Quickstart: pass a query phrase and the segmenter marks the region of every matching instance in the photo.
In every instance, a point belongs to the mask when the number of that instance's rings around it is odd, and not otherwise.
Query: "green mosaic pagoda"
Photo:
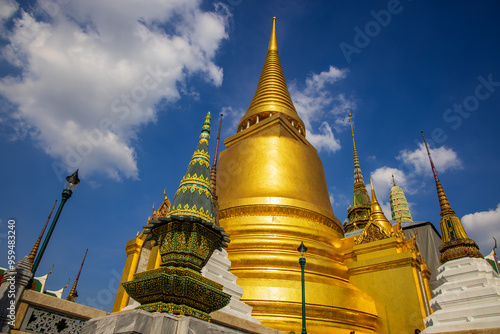
[[[396,181],[393,174],[392,179],[393,186],[390,191],[390,201],[391,215],[393,220],[404,221],[409,222],[413,222],[413,220],[409,208],[407,200],[403,191],[398,185],[397,187]]]
[[[221,249],[227,246],[229,236],[222,228],[215,225],[210,180],[210,169],[208,145],[210,137],[210,111],[205,119],[198,144],[174,198],[170,209],[166,216],[150,221],[145,227],[145,233],[149,235],[146,240],[153,240],[158,245],[161,258],[161,268],[135,274],[132,281],[123,283],[123,287],[129,295],[142,305],[137,308],[151,312],[165,312],[191,316],[208,321],[211,319],[209,313],[222,308],[228,304],[231,297],[222,291],[222,285],[204,277],[200,273],[215,249]]]

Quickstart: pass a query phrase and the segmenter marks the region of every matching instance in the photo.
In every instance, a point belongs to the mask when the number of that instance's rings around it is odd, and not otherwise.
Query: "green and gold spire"
[[[240,121],[237,131],[241,131],[265,118],[269,117],[276,113],[280,113],[284,115],[301,134],[305,136],[305,127],[303,122],[298,115],[293,103],[290,97],[278,54],[278,50],[276,32],[276,17],[273,17],[273,25],[267,55],[255,94],[247,111]]]
[[[191,220],[197,218],[209,223],[214,223],[210,177],[210,159],[208,147],[210,136],[210,123],[211,119],[210,112],[208,112],[199,138],[199,142],[190,162],[185,175],[182,179],[173,200],[170,211],[168,212],[167,217],[174,217],[181,218],[185,216],[189,216]]]
[[[230,237],[222,228],[215,225],[210,178],[210,159],[208,147],[210,135],[210,112],[208,112],[199,138],[199,142],[180,184],[179,188],[175,195],[171,206],[165,217],[159,217],[155,220],[149,220],[148,224],[144,226],[144,234],[148,235],[144,241],[153,240],[158,249],[161,261],[160,268],[148,270],[135,274],[132,281],[124,282],[123,286],[128,295],[142,304],[137,308],[150,312],[165,312],[196,317],[203,320],[210,321],[210,313],[224,307],[229,303],[231,296],[223,291],[222,285],[202,276],[200,273],[216,249],[226,248]]]
[[[425,146],[428,154],[436,185],[441,211],[440,228],[442,236],[442,244],[439,249],[441,254],[440,257],[441,264],[451,260],[464,257],[470,257],[483,258],[476,243],[471,238],[470,240],[460,220],[456,215],[449,202],[442,186],[440,182],[432,160],[430,152],[423,132],[421,132],[423,137]]]
[[[393,174],[392,179],[393,186],[390,191],[390,201],[391,215],[393,220],[405,221],[412,222],[412,218],[406,198],[402,189],[397,185]]]
[[[354,152],[354,185],[353,202],[352,206],[347,209],[348,213],[348,221],[345,222],[344,228],[345,232],[348,232],[364,228],[370,218],[370,209],[371,203],[363,178],[359,162],[358,154],[355,143],[351,113],[349,112]]]

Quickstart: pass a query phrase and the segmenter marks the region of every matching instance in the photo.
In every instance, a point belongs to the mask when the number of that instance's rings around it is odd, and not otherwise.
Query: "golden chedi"
[[[242,300],[253,307],[252,315],[264,325],[287,332],[301,332],[301,276],[297,248],[302,240],[307,247],[306,286],[307,331],[314,334],[329,333],[336,327],[336,333],[372,333],[376,331],[377,316],[375,306],[370,296],[349,283],[350,275],[341,251],[343,234],[342,225],[333,212],[330,201],[323,166],[316,150],[306,139],[304,125],[297,113],[288,92],[278,53],[274,17],[272,32],[265,64],[253,99],[248,110],[239,123],[237,133],[224,141],[226,149],[220,153],[217,175],[217,190],[220,224],[230,235],[231,242],[228,249],[232,273],[238,276],[238,284],[244,288]]]

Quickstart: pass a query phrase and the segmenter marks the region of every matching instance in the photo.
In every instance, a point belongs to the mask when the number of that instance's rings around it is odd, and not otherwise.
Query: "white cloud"
[[[325,84],[330,84],[334,83],[339,80],[345,78],[347,71],[338,69],[333,66],[330,66],[327,72],[324,71],[318,74],[314,74],[310,76],[310,77],[306,79],[306,90],[310,92],[324,89]]]
[[[224,122],[230,121],[230,125],[225,124],[224,127],[226,135],[230,135],[234,134],[234,129],[237,129],[239,121],[243,116],[245,114],[245,110],[241,108],[234,108],[230,106],[227,106],[222,108],[221,113],[224,114],[223,121]]]
[[[389,192],[392,186],[392,175],[394,175],[395,179],[398,180],[398,185],[403,188],[405,188],[406,182],[406,177],[403,172],[395,168],[387,167],[384,166],[375,170],[375,171],[370,174],[377,196],[379,200],[385,200],[389,198]],[[368,191],[371,191],[369,182],[366,182]]]
[[[47,153],[59,161],[56,166],[62,175],[78,167],[84,176],[98,171],[116,179],[139,177],[133,140],[142,125],[156,121],[157,113],[155,105],[163,99],[170,103],[178,100],[183,92],[196,97],[197,93],[185,87],[186,76],[199,75],[210,84],[221,86],[224,72],[212,61],[222,40],[226,38],[229,13],[223,5],[217,4],[212,12],[202,11],[198,0],[147,1],[117,0],[110,1],[88,0],[59,4],[54,2],[52,7],[40,7],[51,17],[47,22],[36,21],[33,13],[22,11],[7,35],[8,43],[1,53],[5,59],[22,70],[22,76],[1,78],[0,92],[10,103],[14,110],[9,115],[16,127],[25,127],[24,131],[15,128],[16,133],[30,133]]]
[[[340,149],[341,147],[339,140],[335,138],[332,130],[329,124],[325,121],[326,122],[322,122],[318,130],[320,133],[313,133],[309,128],[307,131],[307,138],[310,143],[319,151],[329,151],[334,152]]]
[[[428,155],[424,144],[422,142],[418,148],[413,151],[406,149],[401,151],[399,155],[395,158],[412,167],[414,173],[432,175]],[[462,165],[456,153],[451,149],[442,146],[434,149],[430,148],[431,156],[436,169],[439,172],[444,172],[449,169],[461,168]]]
[[[356,104],[353,100],[346,98],[344,94],[340,94],[334,95],[331,91],[329,86],[346,77],[347,73],[346,69],[340,69],[330,66],[328,71],[324,71],[318,74],[312,74],[306,80],[304,89],[300,89],[295,82],[290,85],[290,93],[294,104],[298,112],[306,127],[306,137],[319,151],[334,152],[341,148],[339,140],[335,138],[330,123],[326,121],[330,119],[333,123],[336,130],[338,131],[349,124],[347,119],[348,111],[356,108]]]
[[[490,253],[494,245],[494,241],[491,237],[495,237],[500,242],[500,204],[496,207],[498,208],[485,211],[464,215],[461,220],[468,235],[472,239],[480,246],[483,256]]]
[[[19,7],[18,3],[12,0],[3,0],[0,4],[0,22],[4,21],[8,19],[17,11]]]

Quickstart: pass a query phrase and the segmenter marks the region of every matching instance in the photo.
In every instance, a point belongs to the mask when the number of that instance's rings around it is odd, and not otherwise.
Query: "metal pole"
[[[306,259],[302,256],[299,260],[299,262],[301,267],[302,285],[302,330],[301,334],[307,334],[306,327],[306,323],[305,304],[305,287],[304,270],[306,262]]]
[[[52,222],[42,245],[33,264],[31,271],[34,277],[39,264],[52,234],[61,212],[66,202],[72,195],[72,191],[68,189],[64,189],[62,193],[62,200],[54,218]]]

